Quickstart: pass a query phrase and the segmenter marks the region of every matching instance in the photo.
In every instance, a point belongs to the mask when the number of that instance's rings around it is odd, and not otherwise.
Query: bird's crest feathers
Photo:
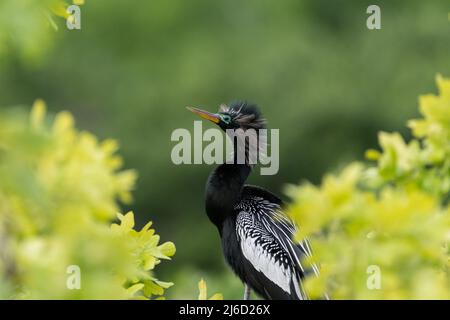
[[[243,101],[236,101],[238,102],[233,102],[229,105],[223,104],[219,106],[219,112],[224,113],[228,113],[232,117],[234,122],[238,124],[242,129],[252,128],[256,130],[266,128],[266,121],[263,117],[257,105],[253,104]]]

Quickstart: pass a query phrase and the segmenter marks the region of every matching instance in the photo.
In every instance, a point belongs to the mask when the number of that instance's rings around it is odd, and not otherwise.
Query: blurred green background
[[[134,204],[123,210],[134,209],[140,225],[151,219],[164,240],[173,240],[178,248],[174,260],[158,270],[158,276],[176,283],[167,293],[168,298],[191,297],[201,276],[207,280],[210,293],[221,291],[226,298],[241,298],[242,286],[224,265],[217,231],[204,214],[203,199],[204,184],[212,167],[205,165],[173,165],[170,158],[172,130],[183,127],[192,129],[194,117],[184,109],[189,105],[214,110],[222,103],[242,99],[258,103],[272,128],[280,128],[280,172],[275,176],[260,176],[255,173],[249,180],[281,195],[286,184],[307,180],[318,182],[325,171],[334,169],[351,159],[362,159],[364,149],[376,146],[376,135],[379,130],[399,130],[406,136],[405,120],[416,116],[418,94],[434,91],[434,77],[437,72],[450,76],[450,1],[376,1],[381,8],[382,29],[371,31],[366,28],[366,8],[375,2],[362,0],[287,0],[278,2],[265,0],[235,1],[179,0],[161,1],[87,0],[82,7],[82,31],[68,31],[63,20],[56,18],[58,32],[47,25],[42,27],[35,0],[0,0],[0,106],[30,105],[38,96],[46,101],[51,112],[68,109],[75,115],[78,127],[91,131],[101,138],[113,137],[119,140],[126,167],[138,169],[139,175]]]

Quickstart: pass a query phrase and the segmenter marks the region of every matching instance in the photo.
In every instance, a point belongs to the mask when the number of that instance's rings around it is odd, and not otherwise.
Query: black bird
[[[233,138],[234,154],[233,161],[219,165],[209,176],[206,186],[206,195],[205,206],[208,217],[217,228],[221,238],[223,253],[227,262],[245,285],[244,299],[249,299],[251,289],[261,296],[266,299],[287,299],[292,300],[307,299],[307,295],[302,285],[302,279],[310,273],[317,274],[317,268],[314,264],[307,268],[301,265],[302,257],[311,255],[310,245],[306,240],[299,243],[292,239],[296,230],[294,223],[282,212],[283,203],[279,197],[260,187],[244,184],[252,170],[250,149],[246,143],[245,154],[245,161],[237,162],[237,154],[240,150],[238,139]],[[244,134],[249,128],[256,132],[260,129],[265,129],[265,121],[257,106],[244,102],[234,102],[228,106],[222,105],[217,114],[190,107],[188,109],[203,118],[213,122],[229,134],[231,128]],[[257,134],[258,148],[264,143]]]

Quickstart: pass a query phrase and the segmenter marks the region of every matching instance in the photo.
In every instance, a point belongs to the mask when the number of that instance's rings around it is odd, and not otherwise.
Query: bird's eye
[[[223,122],[227,124],[230,124],[231,120],[231,117],[230,116],[225,114],[221,114],[220,117]]]

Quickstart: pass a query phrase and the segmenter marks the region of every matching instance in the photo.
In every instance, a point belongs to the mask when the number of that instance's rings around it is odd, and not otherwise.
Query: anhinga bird
[[[307,296],[302,286],[302,279],[311,272],[317,274],[317,268],[313,265],[307,269],[300,264],[302,257],[311,255],[311,250],[307,241],[297,242],[293,240],[296,227],[281,211],[283,204],[281,199],[263,188],[244,184],[251,171],[252,167],[249,161],[250,156],[246,154],[244,163],[236,163],[237,144],[236,139],[233,143],[235,152],[234,161],[221,164],[210,174],[206,186],[206,201],[205,206],[208,217],[217,226],[221,239],[223,252],[227,262],[245,285],[244,299],[249,299],[250,288],[265,299],[306,299]],[[222,105],[218,113],[212,113],[195,108],[187,107],[190,111],[218,125],[222,130],[233,129],[242,129],[241,132],[251,129],[257,130],[265,128],[265,122],[257,106],[243,102],[234,102],[228,106]]]

